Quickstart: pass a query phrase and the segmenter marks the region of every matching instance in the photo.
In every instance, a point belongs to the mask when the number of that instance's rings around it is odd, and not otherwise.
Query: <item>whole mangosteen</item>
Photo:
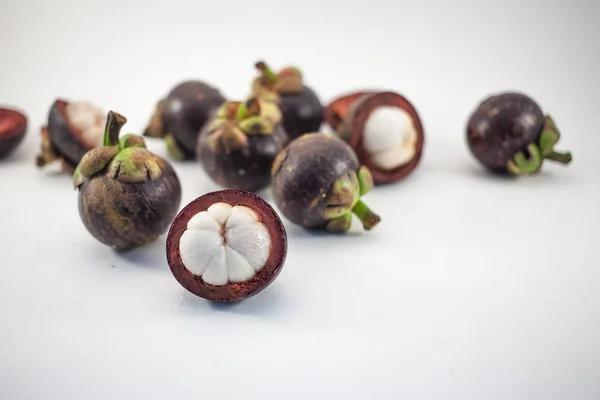
[[[178,282],[188,291],[198,296],[212,301],[225,302],[238,301],[252,296],[260,292],[270,285],[279,274],[285,262],[287,251],[287,235],[279,216],[269,204],[257,195],[242,190],[222,190],[203,195],[184,207],[174,220],[167,237],[167,258],[171,271]]]
[[[9,108],[0,108],[0,159],[4,158],[14,151],[24,139],[28,125],[28,120],[25,114],[15,109]]]
[[[116,249],[125,250],[151,243],[167,230],[178,210],[182,193],[179,179],[171,165],[145,148],[143,136],[129,134],[119,138],[119,132],[127,120],[121,115],[110,110],[107,120],[103,145],[92,150],[84,155],[73,176],[74,186],[79,190],[78,203],[80,216],[84,225],[91,235],[101,242]]]
[[[262,61],[256,63],[256,67],[262,74],[253,81],[252,95],[262,99],[277,102],[283,117],[283,125],[291,140],[305,133],[317,132],[321,127],[323,120],[323,107],[319,98],[315,92],[303,83],[303,75],[297,67],[287,67],[282,69],[276,74]]]
[[[326,134],[313,133],[304,135],[294,140],[277,156],[272,171],[272,193],[277,206],[284,216],[297,225],[311,229],[322,229],[333,232],[346,232],[351,226],[353,213],[361,220],[364,229],[370,230],[382,220],[359,199],[373,187],[372,176],[367,168],[360,165],[357,156],[349,145],[337,137]]]
[[[478,162],[493,173],[513,175],[530,175],[539,173],[545,160],[549,160],[566,165],[572,161],[572,154],[556,152],[554,147],[560,138],[560,133],[553,120],[549,115],[545,115],[539,105],[530,97],[522,93],[514,92],[505,92],[493,95],[482,101],[469,118],[466,131],[467,142],[470,150]]]
[[[338,135],[354,149],[361,163],[370,169],[375,184],[381,184],[397,182],[408,176],[417,166],[421,160],[424,144],[424,132],[422,123],[414,106],[403,96],[394,92],[374,92],[362,91],[343,96],[333,101],[327,108],[326,112],[328,123],[336,130]]]
[[[37,167],[42,167],[49,163],[57,161],[61,163],[64,171],[72,173],[85,154],[92,149],[102,145],[106,116],[100,108],[86,101],[73,102],[58,98],[52,105],[49,112],[47,125],[41,128],[42,139],[41,152],[36,159]]]
[[[181,83],[174,87],[166,97],[158,102],[156,109],[152,118],[144,133],[144,136],[164,138],[170,155],[175,159],[184,160],[192,160],[196,158],[196,145],[199,133],[214,112],[225,100],[222,94],[215,88],[201,81],[189,80]]]
[[[219,108],[214,117],[205,127],[199,137],[197,153],[206,172],[214,181],[225,188],[238,189],[255,192],[267,187],[271,180],[271,169],[274,159],[288,141],[286,132],[281,122],[281,113],[276,104],[268,101],[261,101],[256,98],[251,98],[245,102],[226,102]]]

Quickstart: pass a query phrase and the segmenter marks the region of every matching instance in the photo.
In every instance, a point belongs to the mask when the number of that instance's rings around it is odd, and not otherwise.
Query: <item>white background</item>
[[[600,58],[599,1],[297,1],[129,1],[3,0],[0,4],[0,102],[26,110],[31,124],[24,144],[0,166],[0,398],[4,400],[55,399],[403,399],[594,400],[600,398],[600,183]],[[55,97],[90,101],[128,116],[127,132],[141,132],[158,99],[182,79],[195,78],[211,82],[230,98],[246,97],[260,57],[276,68],[297,63],[325,103],[341,93],[360,88],[390,89],[406,94],[420,111],[427,134],[424,159],[408,180],[375,190],[363,199],[384,218],[378,228],[364,234],[357,225],[347,237],[311,234],[285,221],[289,239],[288,261],[278,279],[263,293],[233,306],[216,305],[184,293],[166,264],[164,236],[152,246],[121,255],[100,244],[85,231],[77,212],[77,195],[68,176],[34,166],[40,143],[39,130]],[[568,168],[548,162],[541,175],[509,181],[489,176],[474,162],[464,142],[464,127],[471,110],[489,93],[516,89],[532,95],[555,119],[563,134],[558,149],[573,151],[574,161]],[[215,188],[198,163],[174,163],[185,191],[182,205]],[[163,143],[154,139],[148,146],[159,154],[167,155]]]

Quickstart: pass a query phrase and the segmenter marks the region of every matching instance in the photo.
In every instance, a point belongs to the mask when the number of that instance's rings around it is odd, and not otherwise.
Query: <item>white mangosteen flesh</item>
[[[188,221],[186,229],[180,239],[179,248],[182,261],[185,267],[194,274],[201,277],[206,283],[216,286],[249,281],[266,265],[271,249],[271,236],[255,211],[245,206],[232,206],[226,203],[215,203],[206,210],[196,214]]]
[[[66,115],[71,126],[81,134],[81,140],[84,145],[89,148],[94,148],[102,145],[106,121],[106,114],[96,106],[88,102],[81,101],[79,102],[70,102],[66,107]]]
[[[416,153],[416,147],[418,135],[414,122],[409,113],[397,106],[381,106],[372,111],[366,121],[363,133],[363,148],[370,157],[371,163],[375,166],[384,170],[390,170],[399,167],[408,163],[413,159]]]

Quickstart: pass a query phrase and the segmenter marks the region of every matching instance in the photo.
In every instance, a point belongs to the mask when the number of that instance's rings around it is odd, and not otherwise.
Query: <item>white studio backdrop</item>
[[[65,1],[3,0],[0,4],[0,103],[19,107],[28,114],[30,126],[26,139],[12,156],[0,164],[0,398],[9,400],[50,399],[411,399],[594,400],[600,398],[600,273],[598,268],[600,140],[597,121],[600,110],[599,2],[591,1],[306,1],[302,2],[250,1]],[[90,101],[128,116],[124,132],[141,132],[160,97],[182,79],[202,79],[218,87],[230,99],[246,96],[259,58],[276,68],[296,64],[325,103],[355,89],[387,89],[403,93],[417,106],[426,130],[424,159],[408,180],[374,190],[364,200],[382,216],[382,223],[370,233],[357,228],[344,237],[312,234],[284,220],[289,238],[288,260],[277,280],[261,294],[232,306],[215,305],[188,294],[176,283],[165,261],[165,237],[145,248],[120,255],[95,241],[84,229],[77,211],[77,195],[68,176],[34,166],[40,143],[39,130],[55,97]],[[558,148],[572,151],[575,161],[568,167],[548,164],[541,175],[514,180],[497,179],[485,173],[467,151],[464,129],[469,114],[485,96],[505,89],[528,92],[556,121],[563,134]],[[197,164],[173,162],[183,185],[182,207],[198,196],[218,188]],[[150,149],[166,157],[164,143],[148,139]]]

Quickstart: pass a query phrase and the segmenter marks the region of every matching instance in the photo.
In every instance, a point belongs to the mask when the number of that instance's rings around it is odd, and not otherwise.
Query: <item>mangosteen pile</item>
[[[360,230],[371,231],[385,219],[366,205],[366,194],[386,195],[380,186],[397,183],[412,175],[423,158],[425,139],[424,126],[416,107],[404,94],[389,90],[358,90],[341,94],[324,107],[316,92],[306,84],[300,68],[288,66],[275,72],[262,60],[255,65],[260,74],[253,79],[249,96],[239,101],[229,100],[215,87],[201,80],[183,80],[158,102],[142,134],[120,134],[128,119],[113,110],[106,113],[90,102],[57,98],[52,104],[41,132],[41,151],[36,158],[38,167],[57,162],[71,175],[78,197],[78,213],[84,227],[97,242],[119,251],[143,247],[166,235],[166,261],[174,278],[184,290],[211,302],[236,302],[257,295],[276,280],[287,259],[288,235],[279,213],[290,223],[308,231],[348,234],[355,221]],[[496,93],[481,101],[466,121],[466,141],[473,158],[492,174],[516,176],[539,174],[546,160],[565,165],[572,163],[572,153],[555,150],[561,134],[553,118],[530,96],[517,92]],[[172,164],[146,148],[147,138],[164,139],[170,159],[198,161],[210,179],[223,188],[203,194],[180,209],[183,187]],[[0,108],[0,159],[9,155],[22,143],[28,127],[27,115],[12,108]],[[332,128],[332,134],[321,131],[323,121]],[[390,220],[389,229],[402,225]]]

